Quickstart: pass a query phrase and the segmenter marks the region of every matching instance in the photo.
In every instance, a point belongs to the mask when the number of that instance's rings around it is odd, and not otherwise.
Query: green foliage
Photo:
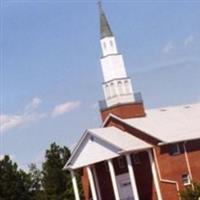
[[[29,173],[31,177],[31,191],[32,195],[31,196],[31,200],[45,200],[44,190],[42,188],[42,172],[38,169],[36,165],[32,163],[29,167]]]
[[[63,169],[63,168],[70,156],[70,150],[66,147],[61,147],[53,143],[47,151],[46,149],[45,160],[42,165],[42,170],[38,169],[34,163],[29,166],[29,172],[25,172],[22,170],[18,169],[17,164],[12,162],[9,156],[5,156],[4,159],[0,160],[0,200],[74,200],[74,196],[73,189],[71,181],[71,176],[69,172]],[[80,187],[80,178],[77,173],[78,183]]]
[[[31,180],[30,176],[23,171],[22,170],[18,170],[17,165],[17,164],[12,162],[9,157],[10,156],[5,156],[0,162],[0,199],[7,200],[15,200],[19,199],[21,200],[25,200],[29,199],[31,195],[30,191],[31,185]]]
[[[45,156],[46,160],[43,164],[43,178],[42,182],[46,197],[47,200],[69,200],[74,198],[72,188],[70,175],[68,171],[64,171],[63,168],[70,156],[70,152],[68,148],[64,147],[62,148],[57,145],[55,143],[51,144],[50,149],[46,151],[46,155]]]
[[[200,198],[200,183],[193,183],[193,188],[192,186],[188,187],[184,190],[180,192],[181,200],[199,200]]]

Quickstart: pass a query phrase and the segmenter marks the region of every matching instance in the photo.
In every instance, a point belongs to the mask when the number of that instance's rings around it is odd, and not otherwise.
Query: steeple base
[[[117,116],[123,119],[134,118],[140,117],[144,117],[145,115],[145,111],[144,107],[143,102],[132,102],[134,103],[120,104],[104,109],[100,109],[102,121],[104,121],[109,114],[112,114]]]

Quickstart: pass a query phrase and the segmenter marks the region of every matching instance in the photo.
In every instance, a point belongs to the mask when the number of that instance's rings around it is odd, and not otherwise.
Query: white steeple
[[[130,78],[127,77],[127,75],[124,63],[123,57],[118,51],[114,35],[113,34],[110,27],[105,14],[100,3],[99,2],[100,16],[100,26],[101,34],[100,32],[101,37],[100,41],[102,50],[101,64],[104,80],[103,87],[105,98],[106,107],[110,107],[119,104],[130,103],[135,101],[131,82]]]

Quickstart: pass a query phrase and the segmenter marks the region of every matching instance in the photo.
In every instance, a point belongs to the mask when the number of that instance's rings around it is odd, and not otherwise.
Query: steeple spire
[[[117,46],[114,35],[113,34],[110,27],[103,9],[101,5],[101,2],[99,2],[100,20],[100,26],[101,36],[100,41],[102,50],[101,65],[104,79],[104,83],[102,84],[104,92],[105,98],[105,103],[107,108],[120,104],[132,103],[135,101],[134,96],[134,94],[130,78],[128,78],[124,62],[123,57],[118,51]]]
[[[99,7],[100,25],[100,42],[102,51],[102,55],[100,61],[103,74],[104,81],[102,84],[103,89],[105,98],[99,103],[102,117],[103,121],[107,117],[110,112],[117,116],[124,118],[128,118],[140,116],[144,116],[144,109],[142,101],[135,100],[135,94],[132,87],[131,79],[127,75],[127,74],[124,62],[123,57],[118,50],[116,41],[110,27],[104,11],[101,4],[101,1],[98,2]]]
[[[99,7],[100,17],[100,32],[101,30],[100,35],[101,39],[102,39],[106,37],[112,37],[113,35],[113,34],[110,27],[104,11],[101,4],[101,1],[98,2]]]

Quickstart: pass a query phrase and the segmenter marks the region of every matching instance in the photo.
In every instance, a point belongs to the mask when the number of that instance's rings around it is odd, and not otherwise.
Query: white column
[[[120,200],[119,192],[118,189],[116,179],[113,165],[112,160],[108,160],[107,163],[108,161],[109,171],[110,171],[111,179],[113,187],[115,198],[115,200]]]
[[[80,198],[78,188],[76,177],[74,173],[74,171],[70,171],[71,173],[73,188],[74,190],[75,200],[80,200]]]
[[[97,175],[95,166],[93,164],[92,170],[93,168],[94,178],[94,179],[97,191],[98,199],[98,200],[102,200],[101,196],[100,185],[99,187],[98,176]]]
[[[131,184],[132,189],[133,193],[134,200],[139,200],[139,197],[137,189],[136,182],[133,169],[130,155],[128,155],[130,154],[126,155],[126,157],[128,168],[130,178]]]
[[[157,195],[158,199],[158,200],[162,200],[161,189],[160,191],[159,180],[157,174],[155,163],[154,158],[153,158],[151,150],[148,150],[148,152],[151,168],[154,182]]]
[[[92,199],[94,200],[98,200],[96,191],[95,186],[94,180],[91,167],[92,166],[88,166],[87,169],[88,176],[91,190],[92,194]]]
[[[185,157],[188,170],[190,176],[190,180],[193,180],[191,169],[189,160],[187,151],[186,146],[186,142],[183,143],[184,153]]]

